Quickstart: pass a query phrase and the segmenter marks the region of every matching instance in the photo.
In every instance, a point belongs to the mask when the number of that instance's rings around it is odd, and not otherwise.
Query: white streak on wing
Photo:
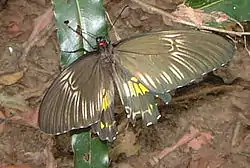
[[[92,111],[91,109],[92,113],[91,118],[93,118],[95,113],[95,102],[93,101],[91,101],[92,105]]]
[[[105,89],[100,90],[97,94],[97,99],[96,103],[95,103],[97,107],[95,107],[95,110],[100,111],[102,110],[103,102],[103,96],[105,93]]]
[[[161,73],[160,72],[160,77],[168,84],[169,84],[169,80],[168,82],[167,78],[165,78],[165,76]]]
[[[69,129],[70,125],[70,117],[68,117],[68,115],[70,112],[71,104],[72,94],[71,90],[69,90],[67,96],[68,96],[66,104],[67,110],[66,109],[67,120],[68,126],[67,126]]]
[[[68,83],[67,82],[62,85],[62,90],[64,91],[64,95],[67,90],[68,88]]]
[[[156,85],[151,77],[147,74],[145,74],[145,76],[150,83],[152,85],[153,85],[154,88],[157,88]]]
[[[160,39],[163,41],[164,41],[164,46],[170,46],[171,47],[168,52],[170,52],[174,51],[174,41],[171,39],[163,37],[163,38]]]
[[[132,96],[130,94],[129,88],[127,84],[128,83],[123,83],[123,87],[126,95],[128,97]]]
[[[69,83],[71,87],[71,89],[75,91],[75,90],[79,89],[78,88],[77,84],[74,88],[74,86],[76,82],[77,81],[73,79],[74,73],[71,73],[70,77],[69,75]]]
[[[131,108],[129,106],[125,106],[125,111],[128,112],[126,113],[131,115]]]
[[[85,121],[87,117],[88,115],[89,110],[88,112],[87,102],[85,98],[84,101],[84,110],[85,116],[84,114],[84,119]]]
[[[80,99],[81,95],[80,91],[77,91],[76,95],[77,93],[76,106],[76,110],[77,112],[75,116],[76,116],[76,121],[79,122],[79,114],[78,110],[80,106]]]
[[[189,82],[191,83],[196,81],[196,79],[193,79]]]
[[[146,119],[145,118],[145,113],[148,111],[146,110],[139,113],[141,113],[142,120]]]
[[[175,52],[171,53],[172,57],[170,58],[184,66],[186,68],[191,72],[194,73],[194,69],[196,69],[184,59],[179,55],[181,53],[179,52]],[[192,68],[189,67],[190,65],[191,67]]]
[[[155,78],[156,82],[160,84],[161,84],[160,80],[157,78]]]
[[[93,105],[93,101],[90,101],[89,104],[90,117],[92,118],[93,116],[93,108],[94,110]]]
[[[190,58],[192,62],[194,61],[193,58],[194,60],[193,56],[190,55],[185,53],[180,52],[176,52],[176,54],[183,57]],[[186,61],[187,66],[188,65],[193,69],[192,72],[197,73],[198,72],[196,68],[194,66],[193,67],[191,63],[190,65],[190,63]],[[172,54],[173,54],[173,53],[172,52]]]
[[[148,126],[149,126],[153,124],[152,122],[149,122],[145,125]]]
[[[168,74],[164,71],[162,71],[162,74],[166,77],[169,82],[169,83],[173,84],[173,82]]]
[[[141,80],[145,85],[149,85],[148,81],[147,80],[144,76],[143,74],[139,73],[139,75],[138,75]]]
[[[72,117],[73,115],[73,123],[75,121],[76,113],[77,112],[76,103],[77,99],[76,101],[77,97],[75,96],[77,96],[76,92],[73,92],[72,95],[72,103],[71,104],[73,108],[72,109],[71,113],[73,113]]]
[[[133,121],[136,117],[136,115],[140,115],[142,113],[139,111],[135,112],[134,113],[133,111],[132,116]],[[143,120],[143,115],[142,118]]]
[[[60,79],[60,82],[67,80],[72,73],[71,71],[67,72],[66,70],[65,72],[61,74],[61,75],[64,77]],[[66,74],[65,76],[63,75]]]
[[[70,92],[69,84],[67,83],[66,82],[63,88],[64,90],[64,96],[67,97],[65,104],[67,105],[65,105],[66,109],[65,111],[69,110],[68,109],[68,104],[69,100]]]
[[[83,121],[86,115],[87,115],[86,112],[87,111],[85,105],[85,101],[83,97],[81,103],[82,104],[81,108],[83,109],[81,109],[83,116]]]
[[[129,106],[125,106],[125,110],[127,114],[127,118],[131,118],[131,113],[132,111],[130,107]]]
[[[176,42],[177,43],[181,45],[185,46],[185,44],[186,40],[181,39],[177,39],[175,40]]]
[[[168,38],[174,38],[182,35],[177,33],[175,34],[164,34],[163,37]]]
[[[94,101],[90,101],[92,102],[92,113],[91,118],[93,118],[95,113],[95,102]]]
[[[173,67],[169,67],[170,71],[176,76],[178,77],[176,78],[179,78],[179,74],[177,73]]]
[[[148,104],[148,110],[145,111],[145,113],[147,113],[151,115],[152,115],[152,110],[150,106],[150,104]]]
[[[102,91],[99,91],[98,96],[98,107],[99,107],[98,111],[101,111],[102,110],[103,102],[103,95]]]
[[[171,63],[172,66],[176,71],[178,75],[177,76],[180,80],[184,79],[184,75],[183,74],[180,70],[180,69],[175,66],[175,65]]]

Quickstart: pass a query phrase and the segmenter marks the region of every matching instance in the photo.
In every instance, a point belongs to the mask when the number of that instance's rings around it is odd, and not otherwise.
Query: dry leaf
[[[206,13],[202,10],[198,9],[194,9],[183,4],[179,5],[177,10],[174,12],[172,14],[177,17],[176,21],[181,20],[183,20],[194,23],[194,24],[199,25],[205,25],[210,22],[216,22],[220,24],[223,22],[228,21],[229,21],[230,17],[224,13],[222,12],[218,12]]]
[[[27,69],[27,62],[26,58],[31,48],[36,45],[41,46],[45,44],[49,36],[54,32],[55,28],[53,21],[53,16],[54,18],[52,6],[51,8],[47,9],[47,11],[42,15],[34,19],[34,27],[32,32],[29,38],[23,45],[24,50],[20,59],[20,65],[23,69]]]
[[[47,144],[46,142],[46,146],[43,151],[44,152],[27,152],[24,154],[27,161],[31,161],[33,163],[41,163],[41,162],[45,165],[44,168],[57,168],[57,163],[55,159],[51,150],[52,150],[53,145],[53,141],[52,139],[48,139]]]
[[[238,111],[243,112],[247,114],[248,114],[248,112],[250,108],[250,102],[249,104],[250,96],[250,91],[244,90],[242,91],[234,91],[228,94],[232,95],[231,96],[231,99],[232,107],[235,107]]]
[[[248,52],[243,48],[239,48],[241,47],[237,48],[236,54],[227,66],[226,68],[221,68],[214,72],[215,75],[219,76],[223,79],[225,83],[229,83],[233,82],[236,78],[241,78],[247,81],[250,79],[250,58]]]
[[[23,77],[24,73],[25,72],[21,71],[19,72],[9,73],[0,75],[0,85],[11,85],[15,83],[21,79]]]
[[[35,109],[34,111],[33,109],[29,111],[28,112],[21,115],[16,115],[12,117],[11,116],[11,120],[20,121],[25,124],[27,124],[33,127],[38,128],[38,117],[39,109]]]
[[[140,146],[137,142],[136,144],[136,135],[131,131],[125,131],[124,136],[118,138],[116,143],[119,143],[112,149],[111,153],[114,157],[111,158],[115,158],[121,154],[124,153],[127,157],[138,154],[139,148],[140,150]]]
[[[193,139],[200,134],[199,130],[193,127],[190,128],[190,133],[186,133],[182,138],[178,140],[178,142],[170,147],[167,147],[159,153],[157,157],[154,158],[156,158],[156,162],[158,162],[158,159],[161,159],[166,156],[170,153],[172,152],[179,147],[183,145],[188,143],[189,142]],[[156,163],[153,163],[154,161],[152,163],[154,164]]]
[[[26,165],[12,166],[4,166],[0,165],[0,168],[32,168],[30,166]]]
[[[167,147],[151,159],[149,161],[151,165],[155,165],[158,164],[159,160],[163,158],[173,151],[181,146],[185,145],[186,144],[193,149],[196,150],[200,149],[203,144],[211,143],[210,142],[212,138],[211,132],[206,133],[202,132],[201,132],[197,129],[191,126],[190,129],[190,133],[186,133],[182,138],[178,140],[178,142],[170,147]]]
[[[114,165],[114,168],[135,168],[130,165],[131,164],[126,163],[119,163],[116,165]]]
[[[198,9],[194,9],[183,4],[182,4],[180,5],[179,5],[177,10],[176,11],[171,14],[173,14],[177,17],[182,19],[183,20],[190,21],[196,24],[201,25],[203,24],[204,20],[204,19],[206,15],[203,11],[203,10]]]
[[[3,119],[4,121],[5,117],[5,116],[1,110],[0,112],[0,135],[4,130],[5,122],[2,122],[1,120]],[[1,167],[0,166],[0,168],[1,168]]]
[[[34,27],[32,32],[27,42],[27,43],[23,44],[27,47],[31,48],[30,44],[31,45],[35,45],[31,42],[35,40],[37,37],[48,25],[52,24],[54,15],[53,14],[53,10],[54,9],[50,8],[48,9],[47,9],[45,13],[41,15],[34,19]],[[45,43],[44,41],[43,43]]]
[[[213,137],[211,132],[201,132],[199,137],[198,135],[198,137],[191,140],[187,145],[189,147],[190,147],[195,150],[199,150],[202,146],[203,145],[210,143],[212,142],[210,141],[214,138]]]
[[[4,16],[5,20],[4,18],[3,26],[6,27],[7,32],[9,33],[10,37],[16,37],[20,35],[24,32],[25,32],[22,28],[23,24],[25,20],[25,13],[21,10],[13,10],[9,9],[11,10],[6,10],[2,11],[4,12],[2,16]]]
[[[27,104],[25,100],[22,96],[18,95],[9,95],[6,93],[2,93],[4,92],[0,93],[0,102],[1,106],[3,106],[5,108],[14,109],[18,110],[22,112],[26,112],[30,111],[30,109]]]
[[[53,141],[54,140],[50,139],[47,144],[46,148],[44,150],[44,154],[46,158],[45,160],[46,162],[46,168],[57,168],[57,163],[52,152],[53,145]]]

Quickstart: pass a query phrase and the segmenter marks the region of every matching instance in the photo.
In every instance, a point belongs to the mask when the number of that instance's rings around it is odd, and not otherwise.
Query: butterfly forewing
[[[135,37],[122,41],[116,45],[114,51],[116,59],[137,78],[151,90],[157,93],[161,93],[175,89],[188,84],[194,80],[211,71],[225,64],[234,56],[235,50],[234,43],[219,36],[208,32],[192,31],[160,31],[162,32],[151,33]]]
[[[51,86],[48,90],[42,101],[40,108],[39,117],[39,125],[42,130],[47,133],[54,134],[58,134],[63,133],[72,129],[86,127],[100,120],[101,114],[102,111],[110,106],[110,102],[105,102],[104,97],[107,96],[113,101],[113,84],[112,79],[109,73],[103,68],[99,62],[100,60],[99,52],[93,52],[86,56],[81,58],[75,62],[70,66],[63,71],[55,80]]]

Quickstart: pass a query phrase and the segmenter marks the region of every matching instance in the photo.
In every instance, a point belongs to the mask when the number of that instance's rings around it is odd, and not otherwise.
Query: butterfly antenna
[[[112,24],[111,22],[111,27],[109,31],[111,31],[113,28],[118,19],[122,16],[121,15],[125,10],[125,9],[129,7],[129,5],[125,5],[127,6],[124,6],[120,13],[116,18]]]
[[[65,25],[74,32],[81,36],[93,50],[95,49],[89,42],[82,34],[83,33],[84,33],[88,35],[92,38],[96,39],[96,38],[93,34],[89,33],[83,32],[80,26],[78,24],[77,26],[77,30],[75,30],[70,26],[68,25],[69,23],[68,19],[67,21],[64,21]],[[80,33],[79,31],[80,29]]]

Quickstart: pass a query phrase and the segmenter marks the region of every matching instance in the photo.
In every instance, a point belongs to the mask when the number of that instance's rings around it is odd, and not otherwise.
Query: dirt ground
[[[250,168],[250,116],[249,112],[250,106],[250,56],[244,48],[241,42],[238,43],[236,55],[230,63],[222,69],[208,75],[203,82],[180,89],[173,93],[173,101],[168,105],[159,105],[162,117],[156,125],[145,127],[139,122],[133,127],[124,128],[126,124],[124,110],[117,105],[120,134],[116,141],[110,145],[111,167],[118,168],[133,168],[144,167],[167,168]],[[34,27],[36,27],[40,18],[52,5],[46,0],[9,0],[6,6],[1,0],[0,5],[0,103],[0,168],[12,165],[21,165],[34,168],[55,168],[68,168],[73,167],[73,153],[71,148],[70,133],[54,137],[42,133],[36,126],[37,109],[45,90],[60,71],[59,56],[59,50],[55,27],[47,26],[40,35],[31,36]],[[111,0],[105,2],[106,8],[113,20],[118,15],[122,7],[129,3],[129,9],[124,12],[116,24],[116,29],[121,38],[141,33],[159,30],[180,29],[188,28],[182,25],[168,22],[172,25],[165,25],[161,16],[147,12],[137,5],[125,0]],[[164,0],[157,0],[152,2],[170,12],[175,10],[180,1]],[[174,144],[184,144],[178,147]],[[171,149],[176,150],[166,154]],[[167,155],[162,157],[163,153]]]

